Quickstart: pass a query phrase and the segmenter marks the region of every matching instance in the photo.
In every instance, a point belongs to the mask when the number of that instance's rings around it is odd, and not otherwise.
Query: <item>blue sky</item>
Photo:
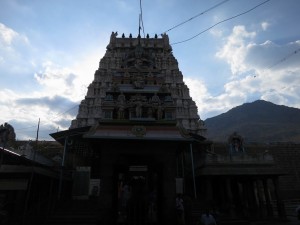
[[[203,14],[174,29],[167,32],[171,43],[181,42],[194,36],[216,24],[213,28],[186,42],[172,45],[174,55],[178,62],[191,95],[197,104],[200,117],[204,120],[225,112],[235,106],[261,99],[281,105],[300,108],[300,30],[299,26],[300,16],[300,0],[271,0],[247,13],[222,23],[220,22],[249,10],[266,0],[209,0],[142,0],[142,6],[144,31],[151,36],[158,35],[202,12]],[[0,0],[0,103],[1,109],[0,124],[8,122],[14,127],[18,140],[35,139],[38,119],[41,119],[39,139],[44,140],[52,139],[48,134],[68,128],[72,119],[76,117],[78,104],[86,96],[87,86],[93,81],[94,73],[105,52],[112,30],[121,34],[137,36],[140,10],[139,0],[10,0]],[[205,11],[220,3],[218,7]]]

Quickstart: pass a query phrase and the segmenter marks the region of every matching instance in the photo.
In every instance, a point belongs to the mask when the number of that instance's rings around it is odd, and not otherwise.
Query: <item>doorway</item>
[[[117,224],[129,224],[133,225],[148,224],[157,224],[158,220],[158,172],[149,169],[148,165],[132,165],[117,172]]]

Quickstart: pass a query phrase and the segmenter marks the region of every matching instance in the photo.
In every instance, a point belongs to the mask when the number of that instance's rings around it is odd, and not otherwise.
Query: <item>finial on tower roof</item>
[[[141,24],[140,26],[141,18],[141,13],[139,16],[139,24],[138,37],[138,43],[140,46],[140,41],[141,35],[140,37]]]

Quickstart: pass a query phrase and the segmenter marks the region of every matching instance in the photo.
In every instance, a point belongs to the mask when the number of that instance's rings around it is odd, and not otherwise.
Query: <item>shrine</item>
[[[70,129],[51,134],[53,138],[64,146],[63,168],[73,171],[72,199],[96,199],[99,205],[99,216],[104,224],[176,224],[175,198],[177,194],[183,194],[194,203],[194,210],[203,210],[205,206],[222,211],[226,218],[256,218],[273,215],[268,183],[268,179],[274,180],[275,199],[278,204],[279,214],[283,215],[277,184],[280,172],[270,157],[260,161],[256,158],[247,155],[243,145],[243,139],[237,134],[233,134],[229,139],[228,147],[215,149],[213,143],[205,138],[205,127],[197,112],[197,106],[191,97],[169,43],[168,35],[164,34],[160,37],[133,38],[131,35],[118,37],[113,31],[106,52],[94,75],[94,79],[89,86],[85,98],[81,101],[76,119],[72,120]]]
[[[204,125],[197,112],[197,106],[189,94],[189,89],[183,81],[183,76],[178,67],[178,63],[174,56],[166,33],[160,38],[122,37],[118,38],[116,33],[112,32],[110,42],[91,83],[88,88],[86,98],[81,101],[76,119],[72,121],[70,129],[52,134],[55,139],[65,145],[65,165],[76,170],[74,178],[73,198],[86,198],[90,195],[89,188],[92,180],[94,187],[94,192],[101,206],[101,213],[105,221],[121,224],[132,220],[137,224],[148,223],[157,224],[164,221],[172,221],[175,216],[174,207],[176,194],[188,190],[194,193],[194,187],[192,183],[188,185],[181,182],[185,172],[184,153],[192,151],[195,142],[199,148],[205,149],[208,144],[203,136],[205,130]],[[189,173],[194,170],[189,168]]]

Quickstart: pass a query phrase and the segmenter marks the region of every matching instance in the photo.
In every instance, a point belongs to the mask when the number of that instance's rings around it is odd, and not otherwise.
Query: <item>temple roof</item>
[[[80,104],[77,116],[72,122],[70,129],[90,126],[95,127],[99,126],[103,120],[113,120],[118,123],[122,123],[125,120],[130,123],[133,119],[139,119],[147,123],[147,119],[155,122],[155,124],[167,122],[171,120],[175,123],[180,123],[188,132],[203,135],[205,131],[204,123],[199,117],[196,104],[190,96],[188,86],[184,83],[182,74],[179,69],[177,60],[173,55],[168,36],[164,33],[160,39],[157,35],[153,38],[135,38],[130,35],[129,37],[121,36],[119,38],[117,32],[112,32],[108,46],[104,57],[100,60],[98,69],[95,72],[93,80],[88,87],[87,94]],[[104,131],[108,127],[104,127],[86,136],[91,138],[100,137],[104,137],[111,138],[116,135],[106,135],[111,132]],[[147,132],[144,138],[161,138],[161,134],[156,136]],[[120,138],[130,137],[132,136],[119,133]],[[180,135],[173,133],[175,139],[180,137]],[[165,138],[170,138],[167,134]]]
[[[110,139],[125,139],[154,140],[162,140],[169,141],[167,140],[180,141],[187,141],[192,139],[190,138],[185,138],[177,127],[168,125],[158,125],[148,124],[142,123],[144,124],[124,125],[111,125],[107,124],[107,125],[103,124],[93,128],[82,137],[87,138]]]
[[[125,140],[152,140],[167,141],[200,142],[207,140],[202,136],[190,133],[183,128],[178,127],[173,121],[166,122],[160,123],[152,123],[152,121],[137,120],[129,123],[125,122],[104,121],[96,126],[90,126],[79,128],[71,129],[55,133],[49,134],[56,140],[63,144],[66,137],[72,137],[77,136],[86,139]]]

